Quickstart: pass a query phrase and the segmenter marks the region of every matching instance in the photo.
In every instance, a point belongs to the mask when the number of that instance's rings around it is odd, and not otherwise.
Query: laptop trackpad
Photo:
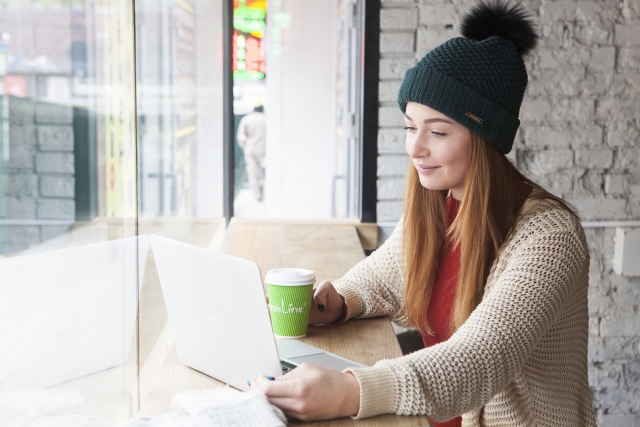
[[[276,343],[278,351],[279,357],[282,359],[288,359],[296,357],[311,355],[325,352],[324,350],[304,343],[300,341],[294,340],[277,340]]]
[[[319,353],[305,356],[288,358],[288,360],[298,365],[304,363],[311,363],[331,368],[340,371],[350,367],[362,367],[363,365],[325,353]]]

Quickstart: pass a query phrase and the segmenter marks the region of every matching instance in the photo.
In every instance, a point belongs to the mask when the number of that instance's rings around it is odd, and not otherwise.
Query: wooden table
[[[375,247],[375,225],[365,225],[352,221],[298,221],[294,222],[245,220],[233,219],[225,231],[223,219],[139,218],[138,223],[138,234],[155,234],[255,261],[259,266],[263,275],[271,268],[294,267],[310,268],[316,273],[317,282],[339,278],[364,257],[363,247]],[[180,364],[171,330],[152,252],[148,254],[145,274],[140,293],[137,331],[132,340],[132,349],[125,364],[56,386],[55,389],[80,392],[86,400],[81,414],[102,416],[117,424],[133,416],[156,415],[172,412],[171,398],[180,391],[209,389],[224,386],[219,381]],[[381,359],[402,356],[388,317],[364,320],[352,320],[342,325],[328,325],[311,327],[303,341],[369,366]],[[125,237],[135,231],[136,227],[108,219],[99,219],[87,224],[76,226],[68,233],[35,248],[30,253]],[[402,417],[388,415],[357,421],[348,418],[304,425],[331,426],[363,425],[380,426],[429,426],[425,417]]]
[[[263,275],[270,269],[281,267],[300,267],[314,270],[318,281],[340,278],[351,267],[364,258],[364,252],[355,226],[350,224],[310,223],[285,224],[278,222],[268,222],[232,220],[227,229],[219,251],[232,255],[252,260],[258,264]],[[140,415],[156,415],[171,411],[171,399],[174,394],[187,390],[198,390],[219,387],[224,385],[214,379],[181,364],[169,330],[166,326],[160,334],[141,369],[140,376]],[[388,317],[364,320],[353,320],[341,325],[329,325],[310,327],[307,336],[301,340],[355,361],[370,365],[381,359],[398,357],[402,354]],[[372,426],[429,426],[426,417],[404,417],[387,415],[356,422],[350,418],[321,422],[303,424],[314,426],[345,426],[354,424]],[[166,354],[162,365],[157,367],[157,352]],[[141,341],[141,354],[145,352]],[[145,279],[146,285],[154,286]],[[152,364],[155,368],[145,369]],[[141,323],[144,316],[141,312]]]

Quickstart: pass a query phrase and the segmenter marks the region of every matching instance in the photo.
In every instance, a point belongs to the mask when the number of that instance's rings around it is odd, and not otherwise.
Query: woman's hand
[[[309,325],[322,324],[328,324],[333,322],[344,316],[344,299],[335,289],[330,281],[322,281],[315,290],[313,297],[315,304],[311,304],[309,319]]]
[[[340,372],[326,367],[303,363],[286,375],[270,380],[261,373],[251,384],[251,389],[263,392],[270,403],[280,408],[287,417],[301,421],[324,420],[348,416],[354,416],[359,412],[360,398],[360,384],[352,374]]]

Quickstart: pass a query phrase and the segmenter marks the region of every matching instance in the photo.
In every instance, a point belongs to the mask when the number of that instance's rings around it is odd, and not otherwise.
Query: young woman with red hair
[[[387,413],[428,416],[434,426],[595,426],[587,376],[588,309],[587,304],[589,257],[586,240],[578,217],[568,205],[520,173],[505,155],[511,150],[519,122],[517,117],[527,81],[523,58],[535,47],[537,35],[524,8],[499,1],[480,3],[462,20],[461,38],[451,39],[433,50],[405,74],[398,98],[407,125],[406,149],[410,159],[404,215],[390,238],[376,251],[337,281],[320,283],[315,292],[310,324],[343,322],[349,319],[388,315],[420,330],[426,348],[397,359],[380,361],[370,368],[354,368],[341,372],[306,364],[273,381],[260,374],[251,385],[292,418],[308,420],[353,416],[358,419]]]

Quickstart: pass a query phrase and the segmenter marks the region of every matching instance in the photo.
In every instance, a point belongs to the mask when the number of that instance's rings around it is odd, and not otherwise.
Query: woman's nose
[[[430,153],[428,149],[421,143],[420,139],[417,137],[412,140],[413,141],[408,142],[407,147],[407,151],[410,157],[413,158],[424,157],[428,157]]]

